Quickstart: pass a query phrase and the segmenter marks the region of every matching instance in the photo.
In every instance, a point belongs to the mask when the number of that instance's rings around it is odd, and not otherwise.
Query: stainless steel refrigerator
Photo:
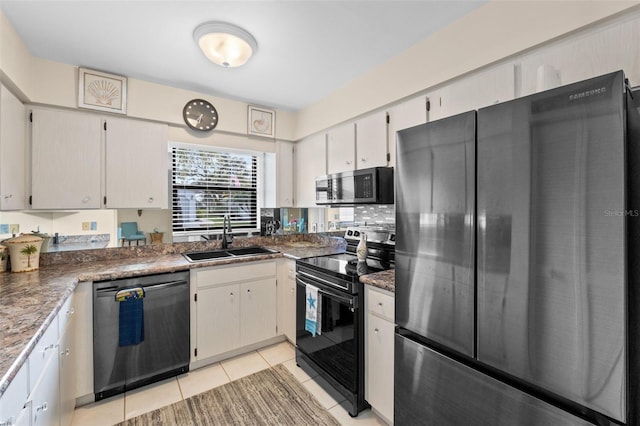
[[[638,270],[639,174],[638,110],[627,89],[622,71],[400,131],[398,135],[396,177],[396,255],[395,424],[464,425],[638,424],[640,374]]]

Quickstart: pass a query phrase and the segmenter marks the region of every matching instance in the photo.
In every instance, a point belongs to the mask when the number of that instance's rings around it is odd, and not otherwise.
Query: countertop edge
[[[284,258],[296,260],[306,256],[302,256],[286,252],[286,246],[265,246],[278,250],[278,252],[269,254],[243,257],[225,258],[193,263],[189,262],[180,254],[174,254],[170,256],[175,262],[166,265],[160,264],[153,258],[127,259],[128,261],[121,261],[122,265],[109,268],[100,272],[78,272],[76,277],[70,276],[69,283],[50,313],[42,322],[37,330],[14,360],[0,379],[0,398],[4,394],[20,369],[24,366],[35,347],[55,318],[64,304],[80,282],[90,282],[132,277],[153,274],[174,272],[209,267],[258,261],[273,260]],[[326,250],[328,254],[343,253],[345,248],[327,246],[327,247],[315,247],[314,250]],[[301,249],[292,248],[290,251],[295,253]],[[131,266],[140,266],[135,269]]]

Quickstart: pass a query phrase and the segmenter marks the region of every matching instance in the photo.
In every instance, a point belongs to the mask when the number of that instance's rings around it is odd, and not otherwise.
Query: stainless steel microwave
[[[367,204],[394,204],[394,169],[390,167],[376,167],[327,175],[316,178],[316,205],[344,205]]]

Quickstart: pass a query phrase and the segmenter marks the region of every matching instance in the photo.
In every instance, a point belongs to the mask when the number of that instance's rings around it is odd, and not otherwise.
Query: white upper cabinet
[[[475,73],[441,88],[429,95],[431,102],[431,110],[429,116],[430,121],[470,111],[513,99],[515,95],[515,65],[510,63],[494,66],[484,71]]]
[[[388,151],[387,136],[387,114],[384,110],[367,116],[356,121],[356,169],[361,169],[387,165],[387,155]]]
[[[96,209],[101,207],[101,119],[97,115],[61,110],[32,108],[32,142],[31,181],[32,209]]]
[[[320,133],[306,138],[297,143],[295,147],[296,156],[295,157],[295,191],[296,207],[316,207],[315,190],[315,181],[316,177],[327,174],[326,163],[326,137],[324,133]]]
[[[25,151],[26,141],[26,113],[24,105],[11,93],[4,86],[0,85],[0,210],[20,210],[25,208],[27,199],[26,188],[26,162]]]
[[[395,167],[396,161],[396,136],[397,131],[426,123],[428,118],[427,105],[427,98],[423,95],[403,102],[392,107],[388,111],[389,116],[388,133],[389,148],[390,158],[389,165]]]
[[[355,124],[351,122],[332,129],[327,132],[327,173],[330,174],[356,169],[355,156]]]
[[[290,142],[276,141],[276,207],[294,207],[294,187],[293,183],[294,171],[294,144]]]
[[[107,208],[168,208],[168,125],[127,119],[108,118],[105,125],[106,181],[105,191]]]

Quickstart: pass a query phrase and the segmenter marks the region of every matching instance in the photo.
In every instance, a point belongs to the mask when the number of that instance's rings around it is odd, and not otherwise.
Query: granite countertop
[[[360,281],[365,284],[369,285],[386,290],[391,292],[395,292],[395,269],[391,269],[385,271],[364,275],[360,277]]]
[[[40,269],[32,272],[13,273],[9,272],[0,273],[0,294],[2,298],[0,317],[0,339],[2,350],[0,354],[0,397],[4,392],[12,379],[28,358],[33,349],[79,282],[108,280],[128,277],[186,270],[197,268],[281,258],[285,257],[293,259],[345,252],[346,244],[343,239],[332,237],[293,237],[286,238],[262,237],[252,239],[237,238],[233,245],[237,247],[258,245],[278,250],[278,253],[245,257],[223,258],[190,264],[181,253],[217,248],[215,243],[183,243],[58,253],[45,253],[41,255]]]

